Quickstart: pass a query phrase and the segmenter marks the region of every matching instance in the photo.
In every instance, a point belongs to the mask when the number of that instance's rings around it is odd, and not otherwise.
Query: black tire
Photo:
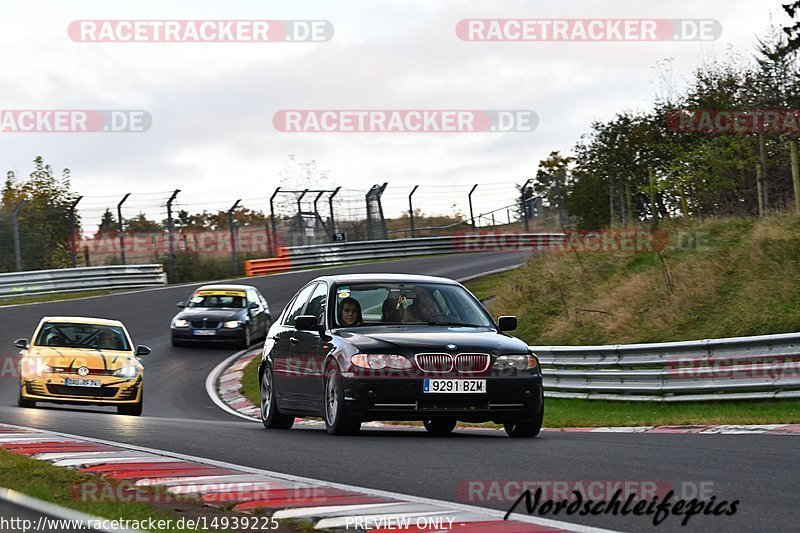
[[[453,418],[437,418],[435,419],[427,420],[423,421],[425,429],[434,436],[445,436],[450,434],[455,428],[457,424],[457,420]]]
[[[267,429],[290,429],[293,425],[295,417],[286,415],[280,413],[276,399],[276,394],[274,386],[273,374],[271,368],[267,367],[260,379],[260,413],[263,426]]]
[[[26,408],[32,408],[36,406],[36,401],[25,399],[23,398],[21,388],[18,397],[17,404],[19,407]]]
[[[252,338],[250,328],[250,324],[246,322],[244,329],[244,335],[242,339],[238,341],[238,348],[246,349],[250,347],[252,343]]]
[[[534,418],[525,421],[509,423],[504,423],[504,428],[508,436],[514,438],[529,438],[536,437],[540,432],[543,424],[544,404],[542,403],[540,410]]]
[[[354,435],[359,432],[361,425],[361,420],[350,417],[346,412],[344,404],[344,393],[340,374],[336,368],[332,366],[327,369],[324,387],[324,416],[327,432],[332,435]]]
[[[186,343],[182,341],[177,340],[173,338],[171,341],[172,346],[175,347],[185,347],[186,345]]]

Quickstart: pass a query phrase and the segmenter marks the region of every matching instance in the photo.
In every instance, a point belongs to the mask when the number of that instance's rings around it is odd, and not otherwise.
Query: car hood
[[[418,353],[422,351],[457,353],[473,352],[497,355],[528,352],[528,346],[520,340],[497,332],[489,328],[438,326],[391,326],[387,327],[375,327],[344,329],[338,331],[339,336],[354,345],[357,349],[372,352],[389,349],[390,353],[407,352]],[[447,347],[454,344],[456,348]]]
[[[243,317],[245,309],[226,309],[204,308],[186,308],[175,316],[174,319],[181,319],[195,321],[206,319],[221,322],[231,320],[239,319]]]
[[[86,367],[93,370],[116,370],[130,364],[139,364],[131,351],[102,350],[70,348],[42,347],[33,347],[27,352],[26,357],[36,359],[37,363],[45,364],[53,368],[64,369]]]

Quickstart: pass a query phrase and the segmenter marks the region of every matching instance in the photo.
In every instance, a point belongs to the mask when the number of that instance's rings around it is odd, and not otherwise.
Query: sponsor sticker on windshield
[[[340,299],[342,299],[346,298],[350,296],[350,291],[349,287],[339,287],[337,290],[337,294]]]
[[[197,292],[192,300],[195,301],[196,298],[199,298],[199,301],[202,301],[202,298],[208,296],[226,296],[241,297],[245,297],[245,292],[241,291],[219,290],[204,290]]]

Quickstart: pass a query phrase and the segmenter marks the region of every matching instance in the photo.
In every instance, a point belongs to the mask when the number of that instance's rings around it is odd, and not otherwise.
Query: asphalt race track
[[[142,417],[118,416],[112,408],[85,407],[77,408],[46,404],[34,409],[16,408],[18,378],[5,371],[0,378],[0,422],[9,423],[134,444],[285,473],[354,485],[506,510],[511,502],[495,501],[487,483],[470,493],[469,481],[618,481],[651,482],[681,490],[682,484],[709,491],[704,499],[739,500],[737,513],[733,517],[694,516],[684,528],[679,517],[669,517],[655,528],[650,517],[578,516],[548,515],[544,517],[624,531],[702,531],[706,532],[796,530],[800,512],[797,500],[799,438],[794,436],[577,433],[544,432],[537,440],[510,439],[499,431],[459,431],[450,438],[434,439],[421,430],[365,429],[358,437],[331,437],[319,426],[267,432],[259,425],[233,416],[213,405],[203,385],[210,370],[237,350],[233,348],[172,348],[168,322],[176,311],[175,303],[188,297],[193,285],[71,301],[0,308],[0,355],[14,356],[13,339],[30,336],[43,315],[85,315],[119,319],[125,323],[136,343],[150,346],[154,353],[142,359],[145,365],[145,405]],[[496,253],[416,259],[334,268],[247,279],[265,294],[275,317],[301,284],[319,275],[334,272],[402,272],[460,278],[524,262],[525,253]]]

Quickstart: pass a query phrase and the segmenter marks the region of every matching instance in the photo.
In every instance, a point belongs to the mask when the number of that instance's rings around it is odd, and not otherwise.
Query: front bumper
[[[240,342],[245,339],[245,325],[238,328],[219,328],[211,330],[199,330],[202,331],[214,331],[213,335],[197,335],[192,328],[172,328],[172,340],[180,342],[215,343],[223,343]]]
[[[454,418],[466,422],[517,422],[531,419],[539,412],[543,404],[543,391],[541,375],[495,376],[475,376],[474,379],[485,379],[487,392],[482,394],[470,393],[444,394],[440,393],[423,393],[423,377],[383,379],[362,378],[346,373],[343,377],[345,407],[349,415],[364,420],[425,420],[440,417]],[[448,379],[461,379],[465,376],[455,377],[443,376]]]
[[[104,377],[100,379],[101,387],[84,387],[66,386],[65,377],[76,377],[57,374],[51,377],[24,379],[21,384],[21,397],[26,400],[59,403],[106,405],[135,404],[142,400],[142,375],[132,379],[127,379],[116,377]]]

